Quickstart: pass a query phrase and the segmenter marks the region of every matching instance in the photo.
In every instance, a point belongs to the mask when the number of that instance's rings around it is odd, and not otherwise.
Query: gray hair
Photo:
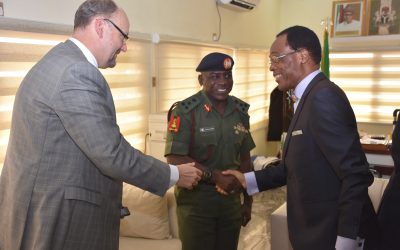
[[[93,17],[97,15],[104,15],[109,16],[115,12],[118,8],[118,7],[113,0],[87,0],[81,4],[75,14],[74,25],[74,31],[78,28],[83,28],[87,26],[90,22]]]

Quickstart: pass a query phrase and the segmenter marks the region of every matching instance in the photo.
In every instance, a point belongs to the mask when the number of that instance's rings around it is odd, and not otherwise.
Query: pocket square
[[[292,132],[292,136],[301,135],[303,134],[302,130],[297,130]]]

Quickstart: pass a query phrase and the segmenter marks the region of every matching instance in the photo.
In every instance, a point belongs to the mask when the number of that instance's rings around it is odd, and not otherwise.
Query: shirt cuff
[[[176,184],[179,179],[179,172],[178,168],[174,165],[169,164],[171,170],[170,173],[170,180],[169,187],[171,187]]]
[[[247,193],[248,195],[252,195],[258,193],[259,191],[256,180],[254,172],[246,172],[248,173],[244,173],[245,181],[246,179]]]
[[[337,236],[337,238],[335,246],[336,250],[356,250],[361,249],[358,243],[359,243],[359,240],[349,239],[351,238],[346,238],[341,236]],[[361,245],[362,247],[362,244]]]

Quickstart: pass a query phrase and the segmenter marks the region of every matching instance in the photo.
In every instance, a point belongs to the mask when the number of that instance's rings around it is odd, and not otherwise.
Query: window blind
[[[190,44],[169,42],[168,42],[158,44],[157,53],[157,69],[158,73],[157,88],[157,112],[161,112],[169,110],[170,106],[177,101],[182,100],[198,92],[201,88],[197,80],[199,72],[194,71],[203,57],[212,52],[221,52],[233,56],[233,49],[218,47],[206,46]]]
[[[148,86],[150,81],[150,42],[134,40],[136,41],[128,41],[128,49],[126,53],[121,53],[118,57],[117,67],[101,70],[110,86],[113,95],[117,116],[117,122],[123,135],[132,146],[139,150],[144,151],[145,147],[145,137],[147,132],[148,122],[147,118],[150,111],[150,95]]]
[[[268,80],[267,68],[268,58],[266,50],[236,50],[235,53],[234,82],[234,87],[231,94],[250,104],[249,114],[250,118],[251,130],[262,128],[265,128],[267,124],[268,114],[270,88],[268,88]]]
[[[351,104],[356,116],[357,122],[361,122],[382,123],[391,124],[393,117],[392,115],[395,108],[400,108],[400,97],[399,99],[400,87],[399,81],[400,77],[400,52],[396,51],[361,51],[359,52],[332,52],[330,55],[330,67],[331,79],[344,90]]]
[[[147,83],[150,78],[149,68],[150,52],[150,43],[138,41],[128,41],[128,53],[121,53],[118,58],[118,62],[116,68],[103,70],[102,71],[110,86],[114,98],[117,114],[117,121],[120,127],[122,133],[133,146],[140,150],[144,149],[144,139],[147,129],[147,120],[149,96]],[[23,78],[34,64],[47,52],[55,45],[63,41],[68,38],[67,36],[0,30],[0,171],[3,164],[5,155],[10,131],[11,120],[13,104],[16,92]]]

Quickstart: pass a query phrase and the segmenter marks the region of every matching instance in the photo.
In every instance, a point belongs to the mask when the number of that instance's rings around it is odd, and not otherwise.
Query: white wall
[[[287,27],[295,25],[300,25],[305,26],[313,30],[320,38],[322,43],[322,37],[324,26],[320,25],[321,21],[328,17],[331,18],[332,12],[332,0],[280,0],[279,28],[277,29],[281,30]]]
[[[215,4],[215,0],[115,0],[127,13],[131,22],[131,32],[148,34],[159,33],[161,36],[185,39],[212,43],[212,33],[218,33],[218,24],[219,20]],[[221,8],[220,9],[222,20],[222,35],[219,43],[236,46],[267,47],[272,41],[279,28],[279,12],[280,0],[261,0],[261,3],[253,10],[249,12],[237,12]],[[4,0],[5,17],[11,18],[72,26],[74,13],[83,0],[37,0],[33,1],[23,0]]]

